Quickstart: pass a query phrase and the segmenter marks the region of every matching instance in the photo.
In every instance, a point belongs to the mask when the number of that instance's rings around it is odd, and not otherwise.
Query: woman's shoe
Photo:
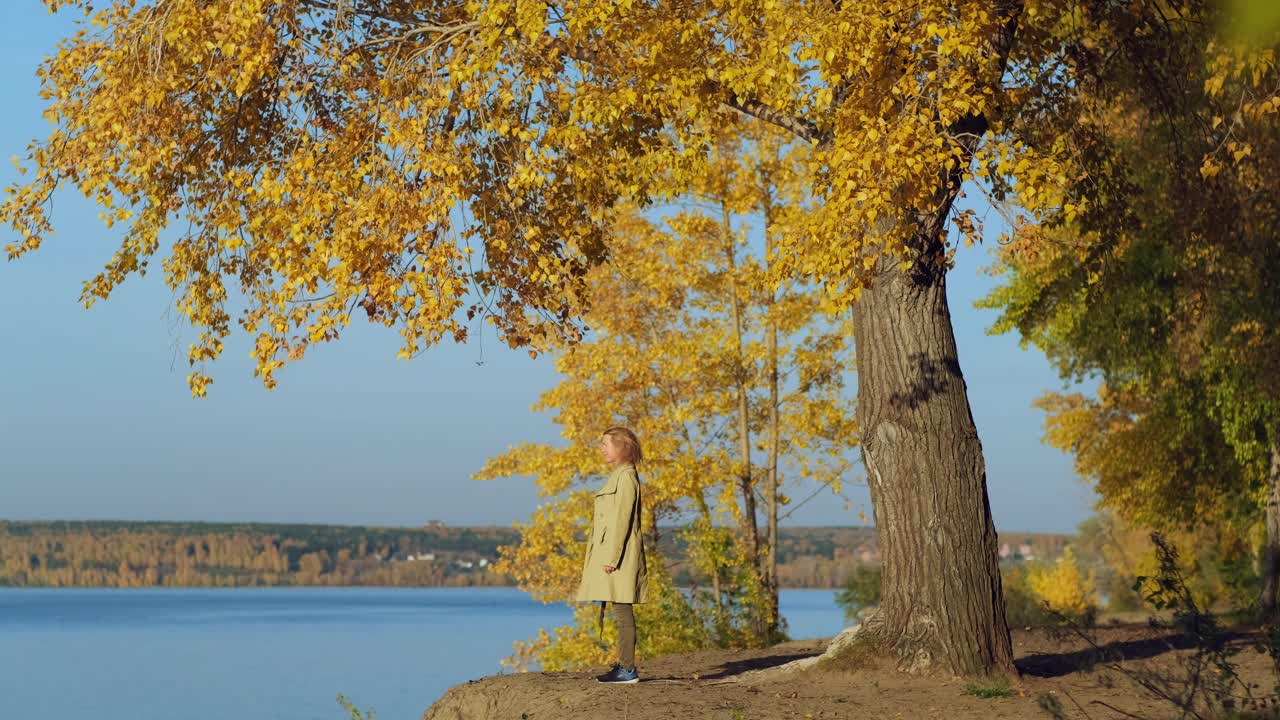
[[[639,682],[638,670],[635,667],[629,670],[616,666],[614,670],[609,674],[597,678],[598,682],[613,684],[634,684]]]

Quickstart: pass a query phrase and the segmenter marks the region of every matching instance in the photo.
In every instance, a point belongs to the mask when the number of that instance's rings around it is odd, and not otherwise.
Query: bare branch
[[[372,47],[383,44],[405,42],[411,40],[420,35],[433,33],[441,35],[431,44],[437,45],[456,35],[467,33],[479,28],[479,22],[475,21],[446,25],[439,25],[432,23],[422,23],[400,34],[377,38],[367,41],[356,46],[358,48]]]
[[[758,100],[750,98],[743,99],[733,94],[718,83],[712,82],[712,92],[728,98],[720,101],[725,105],[745,114],[763,120],[788,131],[805,140],[815,144],[825,144],[831,141],[831,134],[819,130],[816,124],[805,118],[786,114]]]

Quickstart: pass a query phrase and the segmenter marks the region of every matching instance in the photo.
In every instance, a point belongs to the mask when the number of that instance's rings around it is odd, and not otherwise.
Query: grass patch
[[[1007,677],[999,676],[982,683],[968,683],[964,689],[964,694],[982,698],[1012,697],[1013,690]]]

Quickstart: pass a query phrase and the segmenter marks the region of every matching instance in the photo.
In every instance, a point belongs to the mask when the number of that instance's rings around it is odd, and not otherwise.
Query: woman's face
[[[621,451],[614,443],[612,436],[606,435],[602,435],[600,439],[600,446],[602,454],[606,462],[612,465],[616,465],[622,461]]]

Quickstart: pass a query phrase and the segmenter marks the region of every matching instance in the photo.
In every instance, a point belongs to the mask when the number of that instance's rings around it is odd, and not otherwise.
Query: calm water
[[[106,590],[69,589],[43,590],[0,589],[0,716],[5,720],[343,720],[347,716],[334,699],[341,691],[362,710],[374,709],[378,720],[415,720],[452,684],[500,671],[499,660],[510,654],[512,641],[569,621],[572,611],[565,605],[540,605],[515,589],[346,589]],[[832,591],[783,590],[780,602],[793,638],[830,636],[844,627]]]

